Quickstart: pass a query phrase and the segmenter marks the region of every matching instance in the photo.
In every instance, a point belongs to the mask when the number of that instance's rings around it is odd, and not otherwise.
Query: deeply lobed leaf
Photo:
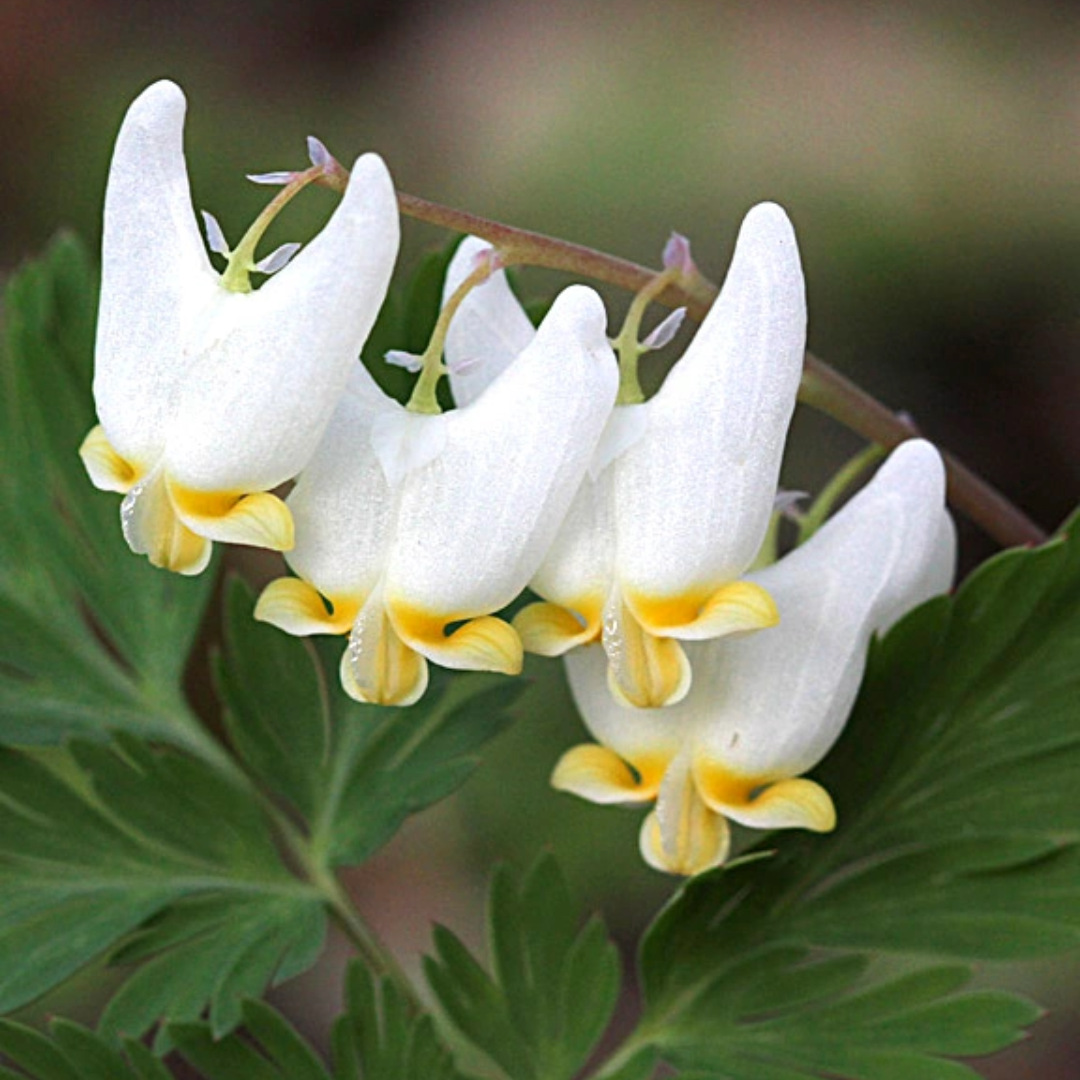
[[[486,971],[450,931],[438,927],[434,936],[435,954],[424,963],[428,982],[451,1022],[513,1080],[568,1080],[580,1070],[610,1020],[620,986],[619,957],[598,919],[579,929],[579,915],[553,859],[544,856],[520,884],[504,866],[494,874],[488,906],[489,944],[491,972]]]
[[[137,1036],[160,1019],[195,1018],[208,1004],[213,1028],[219,1034],[238,1022],[240,1000],[311,964],[321,944],[326,925],[320,893],[295,878],[281,862],[258,807],[246,790],[229,782],[204,763],[172,751],[153,751],[129,738],[114,746],[74,743],[68,756],[45,763],[23,751],[0,751],[0,989],[0,1010],[12,1010],[52,988],[96,957],[113,953],[126,960],[149,960],[112,1002],[103,1021],[106,1032]]]
[[[11,526],[0,531],[0,742],[11,744],[56,744],[69,734],[99,738],[118,728],[201,751],[206,746],[180,690],[184,666],[212,586],[211,574],[195,580],[162,573],[131,555],[121,535],[118,497],[93,489],[76,451],[95,421],[90,390],[97,285],[84,249],[73,238],[60,236],[39,261],[27,264],[10,280],[5,294],[0,381],[0,509]]]

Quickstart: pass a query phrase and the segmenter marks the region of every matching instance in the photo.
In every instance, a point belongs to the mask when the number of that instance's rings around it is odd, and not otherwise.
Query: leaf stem
[[[393,954],[382,943],[375,932],[369,927],[355,907],[332,870],[313,868],[312,881],[322,892],[332,916],[340,929],[349,940],[370,971],[378,978],[388,978],[399,992],[412,1015],[417,1016],[427,1011]]]
[[[276,827],[283,842],[298,864],[298,868],[321,895],[335,923],[348,939],[371,973],[378,978],[389,978],[414,1016],[426,1011],[409,980],[393,955],[382,943],[373,929],[369,927],[342,886],[333,869],[316,856],[308,839],[288,816],[256,785],[265,811]]]
[[[505,265],[525,264],[583,275],[637,293],[657,276],[658,271],[587,247],[528,230],[521,229],[401,192],[397,193],[401,213],[450,230],[479,236],[497,246]],[[799,400],[826,414],[867,439],[889,449],[919,433],[909,418],[894,412],[812,353],[807,351]],[[1040,544],[1046,540],[1046,533],[996,489],[950,453],[943,451],[948,475],[948,490],[951,503],[1003,546]],[[701,321],[719,291],[716,286],[697,271],[689,279],[669,284],[655,299],[669,307],[685,306],[692,317]],[[342,192],[347,173],[342,169],[317,181]]]

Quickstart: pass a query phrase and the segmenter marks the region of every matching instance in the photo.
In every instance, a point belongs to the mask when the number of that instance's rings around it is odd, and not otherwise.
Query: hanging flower
[[[804,286],[794,234],[785,213],[773,204],[753,208],[744,221],[724,288],[689,346],[652,400],[617,406],[581,489],[552,548],[530,585],[545,601],[525,608],[514,621],[527,649],[551,657],[599,639],[604,644],[609,688],[620,702],[639,708],[675,704],[689,691],[692,670],[682,643],[770,627],[778,619],[775,604],[763,585],[742,578],[762,543],[772,511],[785,436],[799,384],[805,339]],[[473,394],[498,368],[511,363],[530,336],[526,319],[499,275],[466,298],[451,326],[446,355],[453,363],[482,355],[485,363],[453,380],[455,394]],[[669,271],[689,261],[684,241],[669,247]],[[453,265],[446,288],[451,291],[463,270]],[[474,257],[476,241],[460,257]],[[641,397],[633,392],[620,400],[631,402]]]
[[[588,465],[616,396],[617,368],[605,334],[606,314],[597,294],[583,286],[571,286],[559,296],[536,335],[514,364],[472,404],[444,414],[413,413],[383,394],[364,367],[356,366],[347,392],[315,457],[287,501],[297,523],[297,545],[286,558],[299,577],[273,581],[260,597],[255,616],[294,634],[337,633],[350,635],[340,668],[343,686],[355,699],[386,705],[407,705],[419,699],[427,684],[427,660],[455,669],[519,673],[522,661],[521,639],[509,624],[491,615],[518,596],[544,556]]]
[[[315,450],[383,300],[397,252],[399,231],[395,195],[385,164],[372,154],[358,160],[343,200],[320,235],[289,263],[296,245],[289,245],[256,264],[253,249],[273,214],[264,214],[234,252],[229,253],[217,224],[208,218],[212,247],[231,257],[223,276],[212,268],[193,213],[182,146],[185,99],[177,85],[164,81],[148,87],[129,108],[116,143],[105,200],[102,281],[93,388],[100,422],[88,435],[80,452],[92,480],[98,488],[124,493],[120,519],[129,545],[156,564],[191,575],[206,567],[214,539],[286,550],[293,544],[293,525],[286,507],[268,491],[298,473]],[[259,289],[251,292],[248,273],[279,271]],[[297,174],[297,189],[313,176]]]
[[[944,509],[944,471],[939,454],[929,443],[917,439],[897,448],[870,483],[806,543],[778,562],[749,576],[774,597],[782,617],[778,625],[755,635],[688,645],[695,668],[695,685],[682,703],[663,709],[635,710],[618,705],[606,691],[603,652],[594,645],[566,657],[571,687],[586,724],[598,743],[574,747],[563,756],[553,774],[552,785],[597,803],[656,804],[640,830],[640,848],[648,864],[670,873],[695,874],[724,862],[729,848],[729,820],[757,829],[803,828],[826,833],[835,826],[835,810],[827,791],[803,775],[822,759],[840,734],[858,691],[869,641],[912,608],[949,587],[954,571],[955,541],[951,520]]]

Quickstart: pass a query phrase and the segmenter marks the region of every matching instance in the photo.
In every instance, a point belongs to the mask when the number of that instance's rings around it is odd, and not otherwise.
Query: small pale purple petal
[[[773,505],[773,511],[787,517],[792,517],[798,503],[809,497],[808,492],[779,490],[776,494]]]
[[[686,314],[686,307],[681,307],[674,310],[657,325],[649,334],[642,343],[642,347],[647,350],[656,350],[662,348],[671,342],[680,329]]]
[[[212,251],[227,257],[230,253],[230,249],[224,236],[223,230],[215,217],[207,211],[201,211],[204,221],[208,245]]]
[[[286,266],[302,245],[297,242],[283,244],[268,256],[258,262],[253,269],[258,272],[269,275],[277,272]]]
[[[696,269],[691,253],[689,240],[679,233],[673,232],[666,244],[663,252],[662,261],[665,269],[677,269],[684,275],[691,275]]]
[[[314,136],[308,136],[307,141],[307,147],[310,161],[314,167],[325,169],[337,163],[323,142]]]
[[[247,174],[245,178],[256,184],[272,186],[281,186],[289,183],[294,179],[296,174],[290,171],[276,171],[259,174]]]
[[[482,362],[482,358],[478,357],[468,357],[448,363],[447,367],[451,374],[455,375],[466,375],[474,371]]]
[[[422,365],[422,356],[402,350],[388,350],[384,356],[384,361],[392,365],[403,368],[412,373],[420,372]]]

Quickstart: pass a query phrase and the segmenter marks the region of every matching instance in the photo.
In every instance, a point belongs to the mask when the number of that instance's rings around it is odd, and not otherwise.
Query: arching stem
[[[401,192],[397,193],[401,213],[447,229],[481,237],[497,247],[504,265],[523,264],[564,271],[600,281],[637,293],[656,277],[657,271],[587,247],[494,221]],[[918,433],[911,420],[894,412],[809,351],[806,355],[799,400],[835,419],[869,441],[890,448]],[[942,452],[947,466],[950,503],[1003,546],[1040,544],[1046,540],[1046,533],[1001,493],[948,452]],[[700,322],[718,293],[717,287],[697,271],[668,285],[655,299],[669,307],[685,306],[691,316]],[[342,168],[316,181],[342,192],[347,175]]]

